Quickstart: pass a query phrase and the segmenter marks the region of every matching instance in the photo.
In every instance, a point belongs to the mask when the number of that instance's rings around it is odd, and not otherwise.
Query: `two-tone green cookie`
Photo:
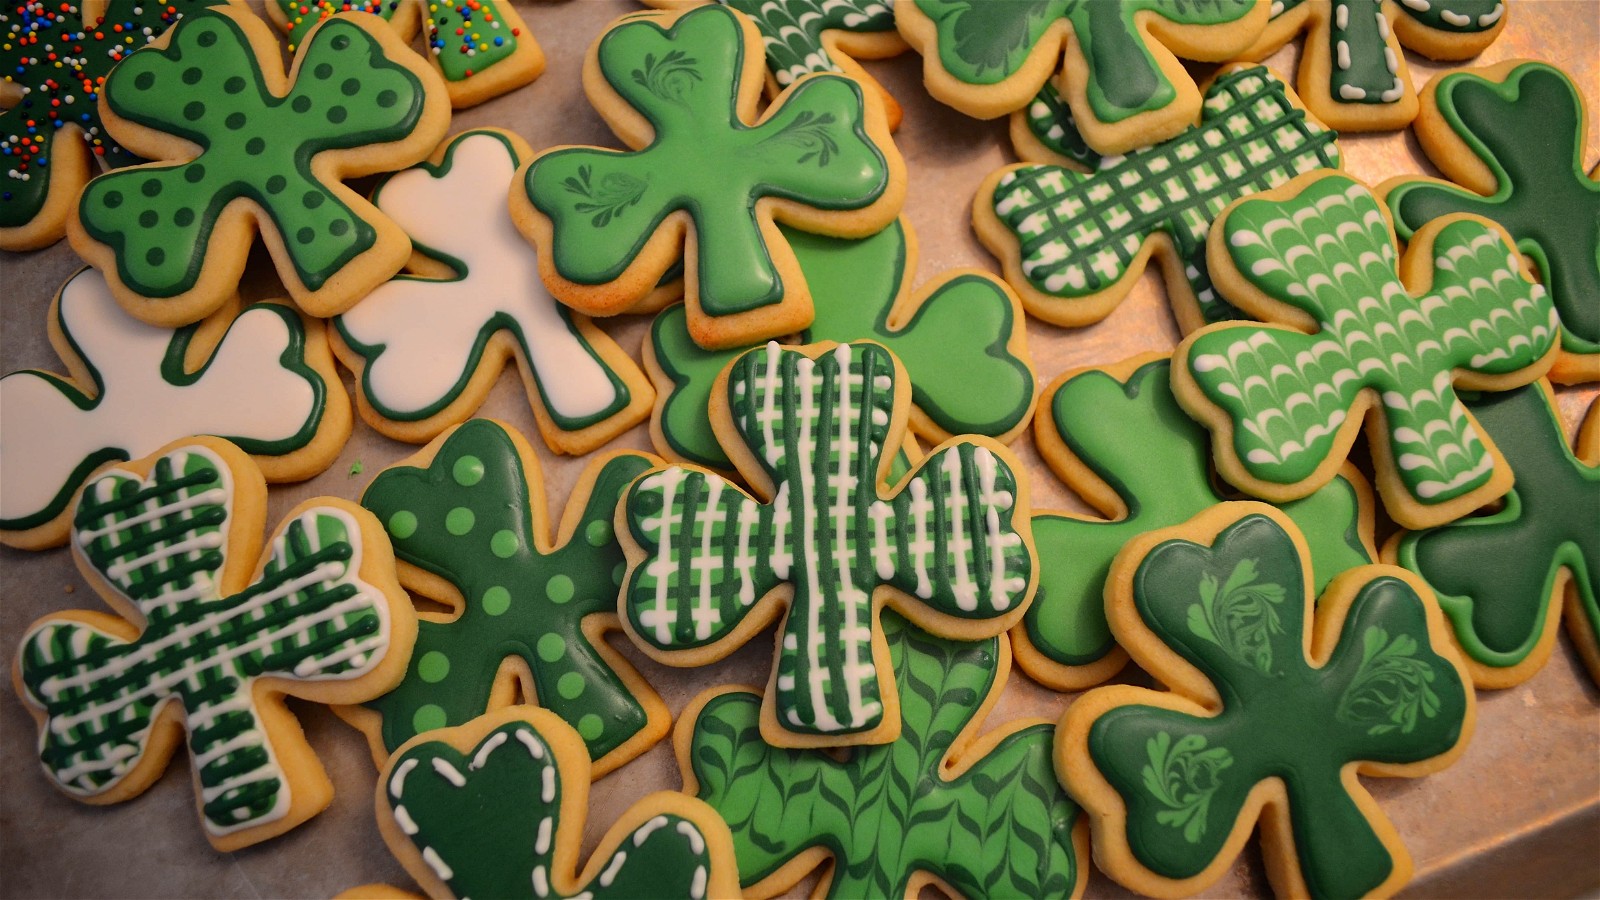
[[[267,0],[265,4],[269,16],[285,33],[291,55],[321,21],[345,11],[365,12],[384,18],[406,44],[412,43],[420,30],[426,55],[446,85],[452,107],[463,110],[533,82],[545,68],[545,56],[510,0]]]
[[[287,75],[271,27],[249,11],[226,7],[188,16],[146,49],[115,68],[102,88],[101,115],[109,134],[128,150],[155,162],[124,168],[98,178],[84,190],[67,231],[75,251],[104,274],[116,298],[134,317],[169,328],[202,319],[234,293],[258,231],[291,298],[306,312],[323,318],[344,311],[400,270],[410,256],[410,243],[401,229],[343,183],[342,179],[404,168],[427,158],[448,128],[449,106],[440,77],[373,16],[353,14],[326,19],[301,44]]]
[[[1595,585],[1600,578],[1600,415],[1593,404],[1580,433],[1578,454],[1572,452],[1551,388],[1543,381],[1516,390],[1471,398],[1466,407],[1493,438],[1516,473],[1516,483],[1501,509],[1484,516],[1469,517],[1432,529],[1400,535],[1386,549],[1385,558],[1421,575],[1436,591],[1476,685],[1486,688],[1508,688],[1529,679],[1545,665],[1554,649],[1558,624],[1563,618],[1591,671],[1600,676],[1600,608]]]
[[[1579,89],[1564,72],[1542,62],[1510,61],[1487,68],[1447,73],[1428,83],[1414,131],[1429,159],[1454,183],[1411,176],[1394,178],[1380,185],[1401,237],[1408,239],[1434,218],[1457,213],[1479,214],[1503,226],[1535,267],[1561,318],[1561,351],[1549,377],[1567,383],[1600,381],[1600,255],[1600,166],[1585,174],[1588,117]]]
[[[1229,870],[1259,822],[1268,880],[1280,897],[1349,898],[1389,896],[1409,882],[1413,865],[1400,837],[1358,776],[1418,777],[1446,768],[1464,751],[1475,722],[1474,692],[1431,593],[1418,577],[1396,567],[1368,566],[1345,572],[1315,598],[1306,543],[1287,516],[1263,504],[1237,503],[1213,508],[1185,524],[1135,538],[1117,557],[1106,590],[1107,611],[1119,643],[1169,692],[1119,684],[1090,691],[1069,705],[1056,738],[1056,770],[1090,817],[1095,860],[1102,870],[1128,888],[1157,897],[1180,897],[1202,892]]]
[[[678,13],[641,13],[620,18],[590,49],[583,79],[590,101],[630,151],[558,146],[525,165],[511,203],[519,228],[538,247],[542,279],[556,297],[581,312],[602,317],[635,310],[656,291],[664,276],[682,260],[689,332],[697,343],[712,349],[790,335],[813,322],[811,291],[778,224],[821,235],[857,238],[874,234],[895,220],[903,203],[906,176],[876,93],[847,77],[826,73],[807,76],[775,98],[763,116],[756,115],[764,68],[760,34],[752,21],[718,4]]]

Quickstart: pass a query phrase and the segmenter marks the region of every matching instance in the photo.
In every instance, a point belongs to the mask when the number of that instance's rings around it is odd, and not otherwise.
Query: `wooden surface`
[[[286,836],[232,855],[213,853],[200,832],[187,763],[180,757],[146,795],[113,808],[86,807],[53,790],[37,767],[34,723],[14,697],[0,698],[0,897],[325,897],[366,882],[411,883],[381,842],[373,817],[374,770],[363,739],[324,709],[293,702],[338,791],[331,809]],[[1418,866],[1411,896],[1553,896],[1595,892],[1600,879],[1600,699],[1564,634],[1549,666],[1525,686],[1480,696],[1479,729],[1462,760],[1449,771],[1421,780],[1368,780],[1368,785],[1405,838]],[[868,66],[906,108],[897,141],[909,165],[911,196],[906,209],[921,247],[917,284],[955,266],[999,267],[971,234],[968,212],[973,190],[988,172],[1013,160],[1003,120],[975,122],[931,100],[921,86],[920,59],[911,54]],[[610,19],[639,8],[628,0],[576,0],[559,4],[530,4],[520,11],[549,56],[548,70],[534,85],[455,116],[451,132],[490,124],[516,130],[538,150],[556,144],[619,146],[583,96],[579,76],[584,52]],[[1590,0],[1523,0],[1512,4],[1507,31],[1475,64],[1520,57],[1541,58],[1569,71],[1590,103],[1588,169],[1600,148],[1594,105],[1600,104],[1600,5]],[[1097,326],[1072,330],[1028,321],[1029,339],[1041,386],[1072,367],[1115,362],[1142,351],[1172,349],[1178,338],[1154,267],[1118,311]],[[42,252],[0,255],[0,369],[62,369],[47,342],[43,320],[53,293],[81,264],[64,242]],[[38,616],[66,608],[103,606],[80,580],[65,548],[33,554],[0,548],[0,663],[9,671],[20,634]],[[355,498],[376,471],[416,449],[381,437],[358,420],[352,440],[331,470],[307,483],[272,488],[267,522],[271,524],[301,499],[326,494]],[[697,670],[665,669],[627,646],[621,648],[659,690],[674,716],[705,687],[727,683],[764,683],[771,656],[765,635],[720,664]],[[621,810],[649,791],[681,786],[668,740],[594,786],[584,857]],[[1408,131],[1342,138],[1347,171],[1372,183],[1405,171],[1435,174]],[[585,461],[551,456],[538,438],[517,377],[507,372],[482,411],[523,427],[544,463],[557,512]],[[987,726],[1026,716],[1057,718],[1072,698],[1041,688],[1016,671]],[[1029,431],[1014,446],[1032,471],[1036,506],[1088,510],[1041,465]],[[1206,893],[1211,896],[1270,895],[1254,841],[1228,876]],[[254,300],[281,292],[258,250],[244,292]],[[625,319],[604,325],[635,357],[648,327],[647,319]],[[1597,391],[1594,386],[1559,391],[1569,431]],[[1089,897],[1126,896],[1124,890],[1094,871]],[[1298,50],[1292,44],[1269,63],[1291,81]],[[1410,54],[1418,88],[1443,68]],[[610,446],[650,449],[641,425]],[[365,474],[347,474],[358,460]]]

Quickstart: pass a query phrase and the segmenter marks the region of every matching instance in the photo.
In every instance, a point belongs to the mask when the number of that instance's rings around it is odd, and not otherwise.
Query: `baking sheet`
[[[414,887],[378,837],[372,806],[375,773],[363,737],[322,708],[291,701],[337,790],[331,808],[289,834],[231,855],[212,852],[198,825],[188,767],[181,754],[146,795],[114,807],[83,806],[52,789],[36,765],[34,722],[14,697],[0,697],[0,897],[324,897],[372,881]],[[1478,730],[1462,759],[1448,771],[1421,780],[1365,780],[1405,839],[1416,861],[1417,877],[1406,893],[1419,897],[1564,896],[1600,890],[1600,699],[1564,634],[1549,666],[1528,683],[1507,691],[1479,694]],[[921,249],[916,284],[959,265],[999,270],[971,233],[968,210],[975,187],[990,171],[1013,160],[1003,119],[978,123],[931,100],[921,86],[921,60],[910,52],[894,60],[866,64],[906,109],[896,140],[907,161],[911,190],[906,210]],[[629,0],[572,0],[518,6],[550,62],[534,85],[455,116],[451,132],[492,124],[518,132],[537,150],[557,144],[619,145],[581,93],[583,53],[611,19],[640,8]],[[1600,4],[1589,0],[1517,0],[1504,35],[1474,64],[1524,57],[1544,59],[1571,73],[1589,104],[1587,171],[1600,151]],[[1154,267],[1117,311],[1097,326],[1069,330],[1029,320],[1029,345],[1042,386],[1072,367],[1115,362],[1140,352],[1172,349],[1179,339]],[[45,314],[54,292],[81,264],[64,241],[42,252],[0,255],[0,372],[31,367],[62,371],[45,335]],[[33,554],[0,548],[0,663],[9,671],[19,637],[31,621],[54,610],[104,607],[82,583],[65,548]],[[350,443],[329,471],[305,484],[274,486],[269,495],[269,526],[304,498],[327,494],[356,498],[375,472],[417,449],[382,437],[358,420]],[[704,688],[727,683],[764,684],[772,656],[765,635],[718,665],[692,670],[666,669],[621,642],[619,648],[659,690],[674,716]],[[681,787],[669,740],[594,785],[583,858],[625,807],[648,792]],[[1370,182],[1410,171],[1436,175],[1408,131],[1341,138],[1346,170]],[[480,413],[513,422],[533,438],[558,513],[585,460],[553,457],[537,437],[518,377],[507,371]],[[1016,671],[986,726],[1032,715],[1056,720],[1073,697],[1042,689]],[[1041,464],[1029,431],[1013,445],[1033,474],[1035,506],[1088,511]],[[1205,894],[1218,897],[1271,895],[1253,840],[1229,874]],[[280,295],[270,266],[257,250],[243,291],[250,300]],[[649,320],[630,317],[604,325],[636,359]],[[1597,389],[1559,389],[1562,413],[1571,432]],[[1092,871],[1089,897],[1128,896],[1117,884]],[[1298,41],[1268,62],[1292,83]],[[1417,87],[1445,68],[1408,53]],[[640,425],[609,446],[650,449],[647,430]],[[1133,669],[1123,679],[1146,681]]]

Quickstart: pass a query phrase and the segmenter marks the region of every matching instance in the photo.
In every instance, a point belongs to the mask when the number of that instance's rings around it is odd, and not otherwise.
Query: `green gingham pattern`
[[[772,504],[760,505],[715,474],[679,467],[661,469],[637,481],[625,501],[628,526],[646,558],[632,567],[624,592],[624,612],[638,637],[664,651],[702,647],[729,636],[757,601],[787,581],[795,586],[780,640],[775,699],[782,726],[800,733],[847,734],[870,730],[882,721],[883,707],[872,651],[872,593],[881,583],[895,587],[944,615],[978,621],[1000,617],[1026,600],[1033,576],[1031,552],[1012,522],[1018,482],[1006,464],[980,443],[960,441],[929,457],[891,499],[881,498],[876,487],[897,389],[893,357],[876,344],[842,345],[816,360],[773,344],[739,358],[729,371],[728,397],[735,427],[776,488]]]
[[[1289,99],[1285,85],[1262,66],[1233,71],[1217,79],[1207,92],[1201,123],[1169,141],[1122,156],[1102,157],[1095,172],[1086,175],[1053,165],[1024,166],[1005,175],[996,186],[991,203],[998,219],[1017,239],[1022,271],[1034,290],[1069,301],[1101,292],[1124,276],[1147,239],[1162,231],[1171,237],[1204,320],[1210,322],[1240,318],[1238,311],[1217,296],[1205,267],[1205,239],[1214,217],[1228,204],[1244,196],[1279,186],[1299,174],[1340,163],[1335,133],[1317,124]],[[1063,135],[1041,134],[1030,116],[1030,124],[1047,144],[1065,145],[1070,119],[1056,121]]]
[[[239,594],[223,598],[218,582],[227,567],[228,532],[232,522],[233,483],[227,465],[206,447],[176,449],[157,461],[148,480],[117,469],[90,484],[78,509],[72,538],[86,560],[147,621],[141,636],[131,643],[82,622],[47,619],[36,625],[21,642],[21,673],[27,699],[45,712],[39,755],[47,773],[67,792],[87,799],[111,789],[144,759],[152,726],[171,699],[182,703],[206,829],[218,836],[281,818],[290,806],[288,783],[274,755],[252,697],[252,682],[261,676],[303,682],[358,677],[380,662],[388,647],[387,609],[379,592],[359,580],[359,527],[345,511],[312,507],[291,521],[271,547],[271,555],[258,581]]]
[[[1088,169],[1097,168],[1104,157],[1087,145],[1077,127],[1070,108],[1053,81],[1047,81],[1027,107],[1024,113],[1029,131],[1045,148]]]
[[[1456,220],[1444,226],[1433,240],[1429,292],[1412,297],[1396,273],[1397,256],[1389,223],[1369,189],[1345,176],[1332,174],[1313,181],[1289,200],[1249,200],[1232,210],[1222,229],[1234,267],[1254,288],[1312,317],[1319,329],[1312,335],[1284,328],[1245,325],[1207,329],[1190,339],[1186,370],[1175,368],[1174,377],[1197,388],[1233,422],[1233,451],[1252,478],[1272,483],[1295,484],[1309,479],[1332,452],[1353,404],[1364,390],[1374,390],[1381,405],[1385,438],[1403,488],[1419,506],[1442,503],[1485,485],[1495,464],[1454,390],[1457,372],[1506,377],[1527,370],[1547,354],[1560,333],[1554,309],[1544,288],[1523,278],[1520,261],[1498,231],[1477,220]]]
[[[747,15],[755,22],[762,36],[768,67],[780,88],[787,87],[806,75],[814,73],[839,73],[843,71],[830,56],[822,40],[824,31],[839,30],[857,33],[895,33],[894,13],[887,0],[717,0],[722,4]]]

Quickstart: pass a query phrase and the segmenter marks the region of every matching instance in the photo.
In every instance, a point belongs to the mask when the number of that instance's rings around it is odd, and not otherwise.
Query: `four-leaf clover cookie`
[[[306,38],[286,75],[271,28],[251,12],[226,7],[188,16],[157,41],[115,68],[102,89],[101,115],[112,136],[128,150],[156,162],[124,168],[98,178],[84,190],[67,232],[75,251],[104,273],[119,303],[140,320],[171,327],[195,321],[212,312],[236,289],[257,230],[293,300],[309,314],[326,317],[343,311],[402,269],[411,247],[402,230],[342,183],[341,179],[403,168],[427,158],[448,128],[449,106],[439,77],[376,18],[355,14],[328,19]]]
[[[420,612],[415,658],[404,679],[390,694],[340,713],[368,733],[375,759],[381,761],[412,736],[437,728],[457,726],[520,695],[557,713],[577,730],[602,775],[642,753],[667,734],[669,718],[665,705],[640,675],[604,638],[618,629],[617,598],[625,561],[612,527],[618,501],[629,483],[659,460],[639,453],[623,452],[597,457],[580,476],[556,535],[552,539],[542,469],[528,444],[512,428],[489,419],[474,419],[447,432],[416,455],[378,474],[360,500],[385,525],[400,563],[400,579],[408,589],[451,608],[447,613]]]
[[[283,697],[326,703],[360,702],[383,693],[400,680],[416,633],[415,619],[396,579],[390,546],[374,517],[347,500],[321,496],[294,507],[260,551],[266,498],[264,478],[246,454],[216,437],[175,442],[152,456],[108,471],[85,488],[74,515],[72,549],[79,570],[117,615],[79,609],[50,615],[29,626],[14,659],[13,684],[39,725],[38,756],[46,775],[67,795],[88,803],[110,805],[139,795],[159,779],[181,739],[187,736],[196,802],[207,838],[218,851],[230,851],[284,833],[320,812],[332,800],[333,789]]]
[[[983,434],[1006,443],[1027,425],[1037,389],[1027,349],[1022,311],[1015,297],[993,275],[975,270],[950,270],[914,292],[910,289],[917,262],[915,234],[903,218],[877,234],[854,242],[784,230],[812,292],[817,319],[794,337],[796,343],[873,341],[888,347],[906,367],[912,382],[913,404],[911,427],[920,436],[936,443],[956,434]],[[658,314],[644,347],[644,360],[659,393],[650,429],[658,451],[669,458],[727,472],[733,465],[716,440],[708,413],[713,385],[722,369],[751,347],[707,351],[692,341],[682,307],[670,307]]]
[[[784,613],[761,728],[764,739],[779,747],[887,743],[900,733],[899,691],[886,660],[878,613],[886,604],[942,636],[977,639],[1001,633],[1019,619],[1033,595],[1036,568],[1027,523],[1027,485],[1013,456],[993,440],[967,435],[943,444],[891,488],[887,482],[893,451],[902,445],[911,394],[904,367],[881,345],[856,343],[789,349],[773,344],[740,357],[726,370],[713,394],[713,423],[723,447],[760,502],[717,474],[678,465],[655,470],[636,480],[617,509],[617,528],[629,561],[620,601],[625,629],[641,649],[668,665],[698,666],[726,656]]]
[[[96,99],[101,85],[112,68],[130,53],[153,41],[184,15],[232,0],[167,0],[161,3],[138,0],[78,0],[77,5],[58,3],[10,3],[0,15],[0,105],[7,107],[0,115],[0,250],[27,250],[50,245],[65,236],[66,223],[84,185],[100,167],[116,168],[141,161],[105,133]]]
[[[1267,5],[1249,0],[1120,0],[1116,3],[1093,0],[900,0],[895,6],[898,28],[909,43],[924,55],[924,79],[931,95],[973,117],[994,118],[1026,107],[1047,81],[1057,78],[1088,145],[1101,153],[1121,153],[1174,136],[1193,123],[1202,106],[1199,91],[1178,57],[1218,62],[1234,58],[1256,40],[1268,17]]]
[[[1403,47],[1437,60],[1462,60],[1477,55],[1495,41],[1506,24],[1505,0],[1274,0],[1272,17],[1257,42],[1240,56],[1247,59],[1264,60],[1304,30],[1307,36],[1300,58],[1297,87],[1301,96],[1321,120],[1341,131],[1373,131],[1403,128],[1418,115],[1418,102]]]
[[[376,791],[377,822],[387,846],[431,898],[556,898],[698,900],[739,896],[737,868],[728,828],[704,802],[673,792],[652,793],[627,808],[601,839],[581,874],[577,865],[589,806],[590,768],[579,737],[557,716],[540,708],[520,706],[479,717],[464,725],[420,735],[399,749],[383,768]],[[394,888],[372,887],[360,890],[362,896],[394,896]]]
[[[1278,503],[1304,496],[1327,482],[1343,464],[1364,421],[1367,425],[1379,493],[1391,517],[1405,527],[1420,528],[1448,522],[1502,496],[1511,487],[1512,471],[1462,406],[1455,389],[1507,390],[1540,378],[1556,358],[1559,324],[1546,291],[1530,279],[1504,230],[1482,219],[1460,215],[1437,219],[1415,235],[1404,258],[1399,258],[1387,212],[1366,187],[1343,174],[1313,173],[1234,204],[1217,219],[1208,241],[1209,272],[1225,298],[1264,323],[1213,324],[1186,338],[1175,352],[1172,382],[1180,404],[1212,431],[1214,455],[1223,478],[1253,495]]]
[[[1418,777],[1446,768],[1462,753],[1475,725],[1474,693],[1431,593],[1418,577],[1395,567],[1369,566],[1345,572],[1314,600],[1306,545],[1285,515],[1260,503],[1216,507],[1184,525],[1135,538],[1118,556],[1107,587],[1107,610],[1118,639],[1140,665],[1171,691],[1121,685],[1095,689],[1069,704],[1056,738],[1056,769],[1090,816],[1096,863],[1114,880],[1141,893],[1166,898],[1204,891],[1229,869],[1259,820],[1268,879],[1279,897],[1357,898],[1389,896],[1410,881],[1412,864],[1403,842],[1357,776]]]
[[[900,212],[905,190],[904,166],[888,134],[879,98],[849,78],[828,74],[808,76],[774,99],[764,115],[755,117],[763,64],[757,27],[743,16],[715,4],[681,13],[646,13],[624,17],[593,44],[585,68],[585,87],[596,108],[631,151],[572,146],[549,151],[531,161],[511,199],[519,226],[540,251],[541,272],[548,287],[563,302],[591,315],[613,315],[638,306],[681,258],[684,264],[689,329],[697,343],[713,349],[784,336],[807,326],[813,319],[810,292],[778,224],[837,237],[866,237],[891,223]]]
[[[1068,372],[1047,388],[1035,424],[1036,445],[1042,458],[1074,492],[1107,518],[1093,519],[1066,512],[1036,511],[1030,524],[1039,561],[1039,588],[1022,622],[1010,631],[1019,666],[1036,680],[1059,691],[1081,690],[1104,681],[1123,668],[1128,656],[1115,642],[1105,615],[1104,589],[1113,558],[1128,540],[1156,529],[1177,525],[1229,498],[1213,481],[1205,431],[1182,412],[1169,387],[1170,360],[1164,355],[1147,354],[1116,365]],[[1374,504],[1370,486],[1354,465],[1346,464],[1330,482],[1307,497],[1280,506],[1305,536],[1311,553],[1312,589],[1319,590],[1342,571],[1375,561]]]
[[[903,692],[904,729],[891,745],[852,748],[843,760],[824,750],[787,748],[767,743],[760,728],[762,697],[748,689],[722,688],[704,694],[685,709],[674,738],[686,791],[706,801],[729,823],[746,896],[766,897],[781,893],[830,861],[812,896],[833,898],[915,898],[923,885],[936,884],[959,897],[1077,897],[1087,881],[1087,841],[1080,810],[1056,782],[1051,766],[1051,724],[1042,720],[1011,721],[1002,729],[979,736],[985,717],[1002,692],[1010,666],[1005,636],[977,641],[948,640],[925,633],[897,614],[883,615],[889,659]]]
[[[1561,352],[1550,374],[1553,380],[1564,382],[1600,381],[1600,254],[1600,166],[1585,175],[1587,117],[1583,100],[1575,84],[1560,70],[1540,62],[1510,61],[1490,68],[1449,73],[1430,81],[1423,95],[1423,107],[1415,127],[1419,143],[1436,166],[1457,184],[1411,176],[1393,179],[1380,185],[1401,236],[1407,239],[1432,219],[1454,213],[1476,213],[1503,225],[1537,269],[1562,320]]]
[[[1485,516],[1464,518],[1436,528],[1399,536],[1385,556],[1423,577],[1436,592],[1477,686],[1502,689],[1526,681],[1544,666],[1554,649],[1558,622],[1565,616],[1568,628],[1599,683],[1600,608],[1597,604],[1597,583],[1600,579],[1600,414],[1593,403],[1580,434],[1578,455],[1573,453],[1548,383],[1540,382],[1513,391],[1484,395],[1468,402],[1468,408],[1501,449],[1517,478],[1501,509]]]
[[[378,287],[353,309],[334,320],[334,349],[357,376],[357,397],[363,418],[385,435],[419,443],[468,418],[483,402],[504,368],[514,360],[520,366],[534,416],[547,445],[558,452],[580,454],[595,449],[647,417],[654,397],[644,373],[621,348],[588,320],[555,301],[539,280],[537,256],[513,225],[506,198],[517,167],[532,154],[524,140],[498,129],[477,129],[460,134],[443,143],[431,161],[388,177],[373,194],[372,202],[411,236],[416,252],[450,269],[450,278],[403,275]]]
[[[73,497],[99,466],[149,455],[170,441],[198,433],[222,436],[251,454],[270,482],[299,481],[331,466],[352,430],[349,401],[336,373],[321,322],[299,316],[284,305],[261,303],[243,308],[235,299],[202,322],[176,330],[149,326],[130,317],[117,305],[99,271],[83,269],[65,283],[49,313],[49,339],[70,373],[68,377],[27,369],[0,377],[0,405],[5,421],[0,436],[0,543],[31,549],[54,546],[67,540]]]
[[[1000,259],[1008,282],[1017,290],[1030,314],[1047,321],[1072,327],[1093,324],[1111,313],[1132,289],[1153,254],[1168,272],[1165,281],[1179,327],[1185,334],[1211,322],[1240,318],[1238,311],[1217,296],[1206,266],[1207,235],[1216,215],[1230,202],[1283,184],[1297,175],[1322,168],[1339,168],[1341,157],[1335,134],[1307,114],[1290,88],[1263,66],[1226,67],[1207,88],[1200,122],[1172,139],[1119,156],[1095,156],[1087,174],[1055,163],[1009,165],[988,176],[979,187],[973,205],[973,225],[981,241]],[[1057,107],[1059,117],[1047,119],[1049,145],[1067,151],[1077,127],[1067,108]],[[1053,95],[1055,88],[1047,85],[1040,95]]]
[[[268,0],[265,7],[272,20],[285,32],[291,55],[321,21],[345,11],[367,12],[384,18],[408,46],[421,30],[429,61],[445,83],[452,107],[459,109],[468,108],[533,82],[545,69],[545,56],[510,0]]]

